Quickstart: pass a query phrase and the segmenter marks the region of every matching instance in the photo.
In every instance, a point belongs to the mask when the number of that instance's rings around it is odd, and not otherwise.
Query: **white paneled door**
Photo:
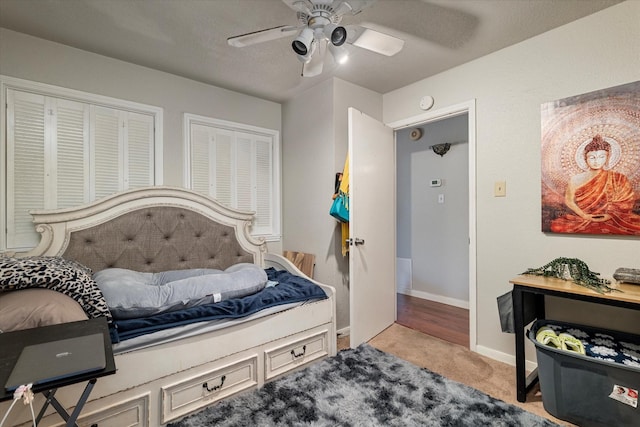
[[[349,108],[349,147],[350,241],[349,268],[350,290],[350,346],[354,348],[372,338],[392,324],[396,317],[395,260],[396,256],[395,229],[395,164],[394,131],[380,122],[353,108]]]

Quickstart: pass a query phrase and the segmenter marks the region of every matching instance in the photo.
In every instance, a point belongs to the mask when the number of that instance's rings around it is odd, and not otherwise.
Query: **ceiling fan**
[[[292,43],[292,49],[303,64],[302,71],[302,77],[312,77],[321,74],[327,49],[336,63],[343,63],[348,57],[348,52],[344,44],[346,43],[387,56],[393,56],[403,48],[404,41],[400,39],[363,26],[353,25],[340,26],[343,15],[355,15],[373,4],[377,0],[282,0],[286,5],[296,12],[299,25],[295,26],[284,25],[231,37],[227,39],[229,45],[236,47],[243,47],[296,35]]]

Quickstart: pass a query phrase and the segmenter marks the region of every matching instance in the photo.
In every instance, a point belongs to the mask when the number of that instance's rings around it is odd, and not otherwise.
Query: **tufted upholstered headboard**
[[[111,267],[127,268],[138,271],[153,272],[193,268],[207,268],[224,269],[236,263],[247,262],[264,266],[264,254],[267,248],[263,241],[252,238],[248,232],[254,214],[227,208],[209,198],[188,190],[169,187],[151,187],[120,193],[77,208],[49,211],[31,211],[37,229],[42,235],[41,242],[35,249],[23,255],[58,255],[80,262],[95,271]]]

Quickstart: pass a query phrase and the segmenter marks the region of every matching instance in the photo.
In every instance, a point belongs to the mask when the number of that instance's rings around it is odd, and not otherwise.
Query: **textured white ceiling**
[[[228,37],[277,26],[297,24],[295,13],[280,0],[0,0],[0,26],[85,50],[278,102],[282,102],[325,79],[334,76],[383,94],[521,41],[616,4],[622,0],[380,0],[357,16],[345,16],[343,23],[362,23],[405,40],[404,50],[392,57],[386,57],[350,45],[350,62],[337,68],[328,61],[323,74],[312,78],[301,77],[301,64],[291,49],[291,37],[242,48],[229,47],[226,41]]]

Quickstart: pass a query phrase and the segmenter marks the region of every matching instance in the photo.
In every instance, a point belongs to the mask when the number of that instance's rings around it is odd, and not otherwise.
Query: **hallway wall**
[[[397,149],[397,255],[400,260],[398,268],[402,269],[409,261],[411,266],[411,288],[405,291],[399,286],[399,290],[407,294],[468,309],[469,296],[468,249],[469,240],[468,155],[468,115],[465,114],[400,130],[396,133]],[[437,155],[429,147],[433,144],[456,142],[444,156]],[[410,140],[409,134],[417,127],[423,130],[423,136],[417,141]],[[429,186],[432,179],[440,179],[441,186]],[[439,196],[443,198],[443,203],[438,202]]]

